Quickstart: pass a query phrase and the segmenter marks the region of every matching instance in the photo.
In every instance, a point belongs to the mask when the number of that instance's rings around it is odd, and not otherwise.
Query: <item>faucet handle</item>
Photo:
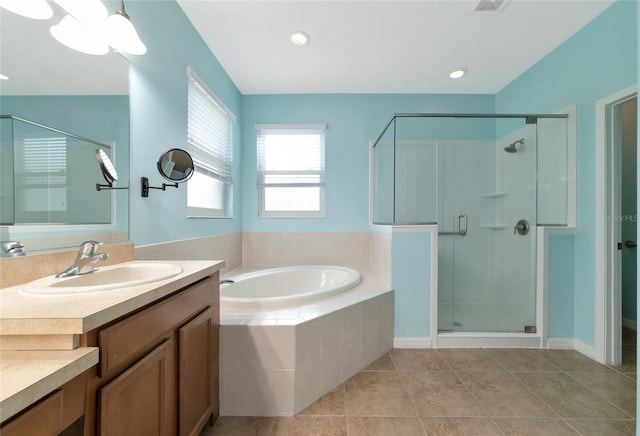
[[[3,254],[4,253],[11,253],[13,250],[25,248],[21,242],[17,241],[3,241],[0,243],[1,245]]]
[[[24,246],[21,242],[17,241],[0,241],[0,255],[9,256],[22,256],[26,254],[26,251],[24,250]]]
[[[87,241],[85,241],[81,243],[79,250],[79,256],[92,256],[94,255],[97,248],[98,247],[102,245],[102,243],[97,241],[91,240]]]

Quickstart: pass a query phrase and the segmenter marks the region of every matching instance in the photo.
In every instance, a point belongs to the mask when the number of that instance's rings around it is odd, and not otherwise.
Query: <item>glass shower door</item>
[[[440,332],[521,332],[535,325],[535,259],[536,193],[536,125],[525,125],[524,120],[518,120],[521,125],[498,140],[453,140],[439,141],[438,220],[439,227],[438,282],[438,326]]]

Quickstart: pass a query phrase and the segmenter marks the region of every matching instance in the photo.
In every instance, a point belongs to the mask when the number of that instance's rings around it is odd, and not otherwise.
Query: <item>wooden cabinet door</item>
[[[213,306],[179,329],[179,436],[197,435],[211,416],[218,411],[218,327],[215,323],[215,310]]]
[[[172,400],[170,387],[171,379],[174,373],[174,362],[172,340],[167,339],[125,372],[99,390],[99,427],[101,436],[109,436],[116,435],[120,436],[131,435],[159,436],[172,435],[173,431],[170,427],[170,415],[175,404]]]

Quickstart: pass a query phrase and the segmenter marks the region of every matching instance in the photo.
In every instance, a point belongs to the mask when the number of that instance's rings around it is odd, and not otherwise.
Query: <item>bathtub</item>
[[[394,334],[394,292],[370,269],[361,267],[357,270],[340,266],[313,266],[259,268],[248,266],[232,271],[222,276],[220,314],[220,416],[293,416],[389,351],[392,347]],[[225,280],[235,281],[226,285]]]
[[[306,266],[291,266],[266,269],[227,277],[220,284],[220,302],[222,308],[237,309],[271,309],[309,304],[347,291],[357,286],[361,280],[361,274],[356,270],[351,268],[335,266],[304,265]]]

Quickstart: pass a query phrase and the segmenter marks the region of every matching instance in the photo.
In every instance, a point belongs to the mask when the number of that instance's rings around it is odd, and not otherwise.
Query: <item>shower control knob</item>
[[[517,233],[521,235],[527,235],[530,229],[530,225],[528,221],[524,219],[522,219],[518,221],[514,227],[514,235]]]

